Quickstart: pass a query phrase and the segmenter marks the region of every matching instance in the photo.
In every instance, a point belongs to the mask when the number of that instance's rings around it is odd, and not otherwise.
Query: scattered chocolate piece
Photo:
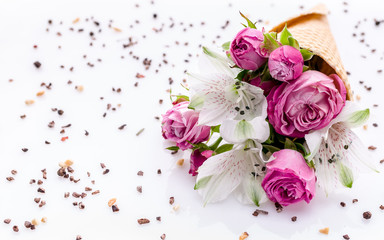
[[[65,114],[64,113],[64,111],[62,110],[58,110],[58,114],[61,115]]]
[[[44,188],[40,188],[40,186],[37,190],[37,192],[41,193],[45,193],[45,189]],[[41,181],[40,179],[39,181]]]
[[[139,193],[142,193],[142,186],[137,186],[137,188],[136,188]]]
[[[109,173],[110,171],[111,170],[107,169],[103,171],[103,175],[105,175]]]
[[[173,205],[175,201],[173,196],[171,196],[169,200],[169,204],[172,205]]]
[[[17,171],[16,170],[12,170],[11,173],[12,175],[16,175],[17,173]]]
[[[28,150],[28,148],[22,148],[23,153],[24,152],[27,152]]]
[[[76,240],[82,240],[82,237],[79,235],[77,235]]]
[[[36,61],[33,63],[36,68],[40,68],[41,67],[41,63],[38,61]]]
[[[92,191],[92,195],[95,195],[101,193],[99,192],[101,191],[97,190],[93,192]]]
[[[341,207],[345,207],[346,205],[346,203],[344,202],[340,202]]]
[[[71,193],[67,192],[65,193],[64,194],[64,198],[67,198],[71,195],[69,194]]]
[[[384,159],[380,160],[381,165],[383,162],[384,164]]]
[[[143,171],[138,171],[137,175],[139,176],[143,176],[144,172],[143,174]]]
[[[42,198],[34,198],[34,201],[37,203],[39,203],[41,199]]]
[[[367,211],[363,213],[363,218],[366,219],[370,219],[372,216],[371,212],[369,211]]]
[[[384,210],[384,205],[380,205],[379,209],[380,208],[382,210]]]
[[[11,219],[6,219],[5,218],[4,223],[7,224],[11,223]]]
[[[275,204],[276,210],[279,214],[283,209],[283,206],[280,204],[276,202]]]
[[[350,238],[348,234],[344,234],[346,235],[343,235],[343,238],[347,240],[351,239]]]
[[[156,220],[161,222],[161,217],[159,216],[155,218],[157,219]]]
[[[85,210],[85,205],[81,202],[79,204],[79,209],[83,210],[84,208]]]
[[[14,225],[16,226],[13,226],[13,231],[15,232],[19,232],[19,230],[18,226]]]
[[[12,177],[6,177],[6,180],[10,182],[14,180],[14,178]]]
[[[376,150],[378,148],[374,146],[369,146],[368,149],[371,150]]]
[[[31,228],[32,224],[31,222],[27,221],[26,222],[25,220],[24,225],[26,228]]]
[[[124,124],[119,127],[118,128],[119,130],[123,130],[127,125],[128,124]]]
[[[120,209],[116,206],[118,205],[112,205],[112,211],[114,212],[118,212],[119,210]]]
[[[100,163],[100,165],[102,169],[106,168],[106,165],[104,163]]]
[[[160,237],[161,240],[164,240],[166,238],[166,234],[162,234]]]
[[[39,205],[40,208],[46,205],[46,201],[41,201]]]
[[[297,220],[297,216],[293,216],[291,219],[292,222],[296,222]]]
[[[354,203],[358,202],[358,199],[354,199],[353,198],[352,203]]]
[[[151,221],[145,218],[142,218],[137,220],[140,225],[145,224],[151,223],[149,222]]]
[[[163,173],[162,172],[161,169],[158,169],[157,171],[157,175],[158,173],[159,175]]]
[[[268,211],[263,210],[259,209],[256,209],[252,215],[254,216],[258,216],[260,214],[268,215]]]

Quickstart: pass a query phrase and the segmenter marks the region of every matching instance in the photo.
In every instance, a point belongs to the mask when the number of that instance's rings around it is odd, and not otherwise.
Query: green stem
[[[214,149],[215,151],[223,139],[222,137],[219,137],[213,144],[209,146],[210,149],[214,151]]]

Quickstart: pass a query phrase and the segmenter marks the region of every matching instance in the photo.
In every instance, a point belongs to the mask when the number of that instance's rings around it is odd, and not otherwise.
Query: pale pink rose
[[[293,80],[297,78],[301,75],[303,71],[304,61],[302,55],[299,50],[295,48],[288,45],[284,45],[274,50],[270,55],[268,61],[268,67],[271,75],[274,79],[285,82]]]
[[[285,82],[280,85],[273,88],[267,97],[268,105],[268,118],[277,133],[285,136],[301,138],[305,136],[309,131],[321,129],[328,125],[340,112],[345,105],[346,97],[346,89],[341,79],[335,73],[329,76],[317,71],[306,71],[298,78],[288,83]]]
[[[264,39],[263,32],[255,29],[249,28],[245,28],[239,32],[236,36],[231,43],[230,48],[230,54],[232,59],[239,68],[250,70],[256,70],[260,67],[266,62],[268,55],[267,51],[261,48],[261,45]]]
[[[271,157],[276,158],[266,165],[267,169],[266,174],[262,182],[262,186],[268,197],[271,201],[279,203],[283,206],[287,206],[294,203],[299,202],[303,200],[309,203],[312,198],[314,197],[316,188],[316,179],[314,170],[309,167],[301,154],[294,150],[284,149],[274,153]]]
[[[175,105],[163,115],[162,126],[162,134],[164,138],[169,140],[175,142],[178,147],[182,150],[189,149],[193,147],[190,143],[194,144],[206,141],[209,137],[210,133],[210,127],[202,125],[200,127],[198,124],[199,113],[191,109],[188,109],[189,101],[185,101],[179,103]]]

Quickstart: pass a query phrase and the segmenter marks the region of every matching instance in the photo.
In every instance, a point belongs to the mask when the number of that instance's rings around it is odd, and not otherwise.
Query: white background
[[[230,198],[223,202],[203,207],[200,196],[193,190],[194,178],[188,175],[188,156],[170,154],[164,149],[167,145],[161,137],[160,124],[154,117],[159,116],[170,107],[168,78],[173,77],[173,93],[186,92],[180,86],[186,69],[196,70],[199,44],[214,46],[230,40],[241,28],[239,10],[254,20],[265,19],[259,26],[269,29],[272,25],[298,13],[302,4],[307,10],[318,1],[205,1],[201,0],[187,1],[156,0],[152,5],[149,0],[61,1],[39,1],[1,0],[0,7],[0,240],[60,239],[71,240],[80,235],[85,239],[159,239],[164,232],[168,239],[236,239],[246,230],[250,239],[342,239],[342,235],[347,234],[353,239],[382,239],[384,214],[378,207],[384,203],[384,171],[378,163],[379,174],[362,174],[351,189],[340,190],[326,198],[320,190],[310,204],[300,203],[286,208],[278,214],[271,203],[262,206],[270,215],[251,216],[256,206],[245,206]],[[367,124],[367,130],[355,129],[367,146],[373,145],[377,147],[368,158],[377,163],[384,158],[383,133],[384,118],[383,104],[384,73],[377,73],[378,69],[384,69],[384,23],[376,28],[373,18],[384,18],[384,5],[379,1],[348,1],[348,7],[341,0],[325,1],[331,11],[329,20],[346,68],[351,73],[350,81],[356,95],[361,96],[360,105],[371,108],[371,118]],[[72,206],[73,198],[63,199],[64,192],[82,192],[86,186],[101,190],[99,195],[86,197],[83,201],[87,207],[83,210]],[[76,184],[57,177],[58,163],[67,159],[74,160],[75,177],[82,180]],[[42,168],[47,168],[48,176],[42,187],[46,189],[44,196],[36,192],[37,186],[28,184],[30,179],[41,179]],[[24,221],[48,217],[48,223],[39,225],[33,232],[24,228]],[[89,31],[97,32],[95,24],[84,20],[93,16],[100,23],[102,31],[90,47]],[[115,196],[121,212],[113,213],[106,202]],[[39,196],[48,202],[41,210],[32,199]],[[152,60],[152,66],[146,72],[141,62],[146,57]],[[130,48],[122,48],[130,36],[138,44]],[[175,196],[175,204],[181,207],[175,212],[168,201],[170,196]],[[13,182],[5,181],[13,168],[18,171]],[[99,163],[104,162],[111,172],[103,176]],[[137,218],[149,218],[150,224],[138,226]],[[371,211],[373,216],[369,221],[362,218],[363,211]],[[40,82],[53,83],[52,91],[40,86]],[[106,110],[108,103],[121,106],[116,111]],[[328,236],[320,234],[318,230],[325,227],[331,228]],[[112,27],[121,28],[121,33],[108,28],[108,21],[113,19]],[[61,126],[72,123],[65,134],[60,134]],[[174,163],[181,158],[186,158],[184,166],[179,167]],[[83,34],[69,31],[70,26],[75,29],[84,28]],[[151,28],[161,28],[163,22],[165,30],[156,34]],[[64,109],[64,114],[60,116],[50,108]],[[23,102],[28,99],[35,99],[35,104],[28,106]],[[53,119],[57,124],[52,130],[46,126]],[[12,225],[19,225],[20,233],[12,232]],[[33,66],[35,60],[43,64],[39,70]],[[137,185],[143,185],[143,194],[136,192]],[[73,88],[77,85],[85,86],[81,93]],[[44,97],[36,97],[36,92],[45,90]],[[175,21],[175,28],[169,28],[171,16]],[[230,24],[225,31],[220,28],[230,19]],[[132,59],[130,52],[140,57],[139,61]],[[11,225],[2,222],[6,218],[12,218]],[[146,76],[141,79],[135,79],[137,72]],[[112,92],[113,87],[122,89],[121,93]],[[128,124],[124,130],[117,130],[121,124]],[[143,178],[136,175],[138,170],[144,171]],[[135,135],[141,128],[146,128],[140,136]],[[169,64],[162,63],[164,52]],[[291,216],[298,216],[297,222],[291,222]],[[64,135],[70,138],[64,142],[59,141]],[[87,66],[87,61],[96,64],[93,68]],[[156,222],[156,216],[162,216],[162,222]],[[89,130],[90,136],[84,136],[84,130]],[[353,198],[358,198],[360,202],[352,204]],[[341,200],[347,204],[344,209],[340,205]],[[25,147],[30,150],[25,153],[20,150]],[[19,119],[22,114],[28,115],[25,119]],[[53,23],[50,27],[47,19],[52,19]],[[50,145],[43,144],[45,140],[51,141]],[[88,170],[92,174],[89,179],[86,174]],[[80,17],[78,24],[71,22]],[[162,175],[155,173],[160,167]],[[355,31],[359,37],[351,37]],[[370,92],[364,86],[373,87]],[[373,127],[371,123],[378,123],[378,127]],[[359,43],[363,37],[366,43]],[[72,65],[75,71],[68,71]],[[72,79],[72,86],[66,83]]]

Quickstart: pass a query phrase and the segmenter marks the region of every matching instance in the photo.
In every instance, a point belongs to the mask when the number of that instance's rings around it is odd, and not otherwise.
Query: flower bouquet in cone
[[[205,70],[200,74],[190,74],[190,87],[188,95],[175,96],[173,107],[163,115],[162,124],[163,137],[175,144],[167,149],[174,151],[191,151],[189,173],[196,177],[195,189],[202,195],[204,204],[222,200],[232,193],[236,195],[241,202],[259,204],[268,199],[283,206],[302,201],[309,203],[315,195],[317,186],[327,194],[339,186],[351,188],[359,169],[370,169],[375,171],[375,167],[366,159],[365,148],[357,136],[351,129],[363,124],[369,118],[369,109],[360,109],[352,101],[352,92],[326,17],[327,10],[322,4],[313,9],[281,23],[267,32],[262,29],[258,29],[254,23],[242,14],[247,23],[236,35],[233,40],[222,45],[223,53],[218,53],[203,47],[204,55],[201,60]]]

